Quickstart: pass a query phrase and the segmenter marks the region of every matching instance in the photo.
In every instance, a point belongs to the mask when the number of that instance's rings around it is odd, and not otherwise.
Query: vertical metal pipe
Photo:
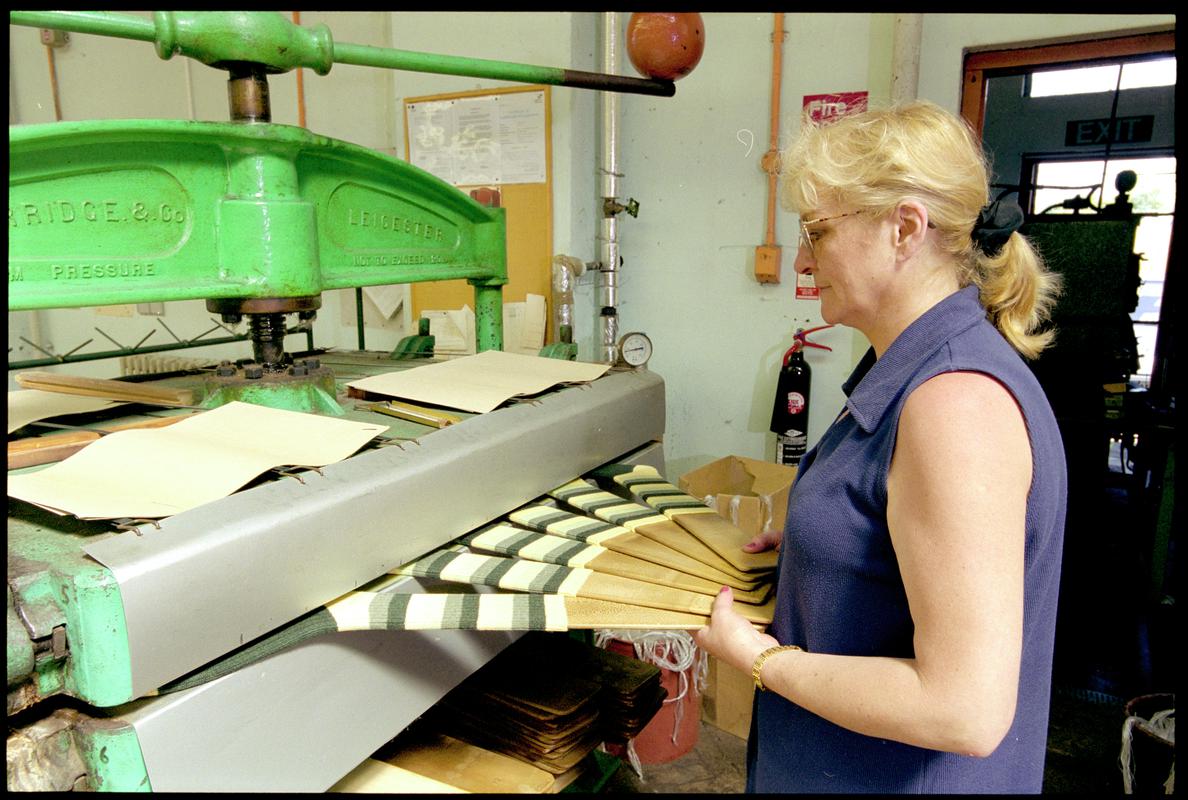
[[[910,102],[918,97],[919,64],[922,34],[923,15],[918,12],[908,14],[896,14],[894,20],[891,99],[895,103]]]
[[[615,360],[615,344],[618,333],[617,315],[619,251],[617,213],[610,208],[618,194],[619,163],[618,151],[619,94],[615,92],[602,92],[600,100],[600,150],[598,168],[600,191],[599,206],[602,210],[598,239],[599,251],[599,277],[596,300],[598,319],[597,357],[600,362],[611,363]],[[602,16],[602,47],[600,71],[606,74],[617,74],[619,46],[619,16],[617,12],[604,12]]]

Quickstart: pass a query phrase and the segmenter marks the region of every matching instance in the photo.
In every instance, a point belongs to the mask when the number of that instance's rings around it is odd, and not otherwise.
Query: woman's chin
[[[829,287],[821,288],[818,296],[821,319],[829,324],[837,324],[839,320],[830,297],[830,291]]]

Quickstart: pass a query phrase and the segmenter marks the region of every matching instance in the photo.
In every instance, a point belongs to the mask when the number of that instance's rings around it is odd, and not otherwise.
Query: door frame
[[[1120,36],[1107,36],[1103,38],[1028,47],[1007,48],[966,53],[964,60],[960,113],[969,123],[976,135],[980,138],[984,124],[986,97],[986,78],[991,74],[1006,71],[1024,71],[1033,66],[1115,59],[1122,57],[1167,53],[1175,56],[1175,30]]]
[[[1164,54],[1176,56],[1174,26],[1169,28],[1122,35],[1110,34],[1050,44],[967,51],[964,58],[960,112],[980,141],[985,121],[987,78],[996,75],[1025,72],[1034,66],[1109,61],[1124,57]],[[1161,393],[1172,380],[1175,332],[1172,324],[1165,324],[1161,316],[1154,352],[1154,366],[1149,389]],[[1174,297],[1172,287],[1179,279],[1172,267],[1178,230],[1181,224],[1178,220],[1174,223],[1164,287],[1164,299]],[[1173,313],[1167,305],[1168,317]]]

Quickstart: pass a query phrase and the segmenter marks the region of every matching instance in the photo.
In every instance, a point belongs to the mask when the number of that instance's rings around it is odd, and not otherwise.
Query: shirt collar
[[[909,325],[893,342],[881,358],[876,359],[872,347],[863,357],[843,386],[843,391],[849,396],[846,405],[858,425],[868,434],[873,431],[919,367],[953,336],[986,319],[986,312],[980,301],[978,286],[971,284],[944,298]]]

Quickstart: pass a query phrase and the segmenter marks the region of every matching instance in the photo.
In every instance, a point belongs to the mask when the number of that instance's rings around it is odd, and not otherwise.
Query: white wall
[[[795,300],[796,218],[782,211],[777,215],[776,242],[782,246],[782,282],[760,285],[753,276],[755,250],[765,239],[768,180],[759,163],[769,146],[772,48],[772,14],[705,14],[706,51],[695,71],[679,81],[672,100],[627,96],[622,101],[623,193],[640,201],[640,218],[622,222],[621,329],[648,331],[656,347],[651,367],[666,379],[668,414],[665,448],[669,474],[675,477],[709,460],[732,453],[761,459],[774,457],[774,436],[768,431],[778,370],[795,328],[822,325],[817,300]],[[803,95],[868,89],[871,14],[791,15],[786,15],[781,107],[781,145],[794,135]],[[844,402],[839,386],[851,368],[851,332],[837,327],[811,337],[835,352],[810,349],[806,357],[813,371],[809,440],[816,440]],[[838,41],[847,42],[847,58],[838,59]]]
[[[792,264],[795,242],[794,215],[782,214],[776,238],[785,248],[783,284],[760,287],[750,276],[753,247],[763,239],[764,180],[758,164],[764,144],[747,155],[736,139],[737,130],[748,129],[764,142],[768,131],[771,14],[705,14],[707,51],[696,70],[677,84],[677,97],[667,103],[634,99],[624,102],[624,193],[641,200],[640,219],[623,224],[623,326],[648,330],[658,345],[653,367],[665,377],[669,395],[665,449],[669,475],[676,475],[729,452],[763,459],[774,456],[774,437],[766,432],[779,361],[794,327],[821,325],[816,301],[795,300]],[[889,97],[892,16],[884,14],[790,14],[785,14],[786,39],[783,76],[784,142],[792,134],[803,95],[867,89],[874,104]],[[1145,29],[1174,23],[1173,15],[924,14],[918,94],[956,112],[959,108],[963,54],[966,48],[1047,41],[1081,34]],[[833,354],[811,349],[806,355],[814,373],[809,442],[815,443],[845,400],[839,386],[864,348],[861,336],[834,328],[815,335],[817,341],[834,347]]]
[[[725,454],[771,458],[775,444],[767,429],[779,361],[795,328],[821,325],[817,302],[794,299],[795,216],[781,212],[776,233],[784,253],[780,285],[759,285],[753,278],[753,252],[764,238],[767,182],[759,164],[768,143],[772,14],[705,13],[706,52],[696,70],[678,82],[674,99],[622,95],[621,197],[640,201],[639,218],[621,217],[621,330],[645,330],[657,345],[651,367],[667,381],[668,414],[665,450],[671,477]],[[338,41],[595,71],[599,14],[588,12],[305,12],[302,25],[326,23]],[[206,66],[191,64],[189,81],[181,58],[162,63],[148,44],[79,36],[58,55],[64,118],[147,117],[189,118],[186,84],[191,85],[196,118],[226,120],[224,77]],[[876,104],[890,95],[891,14],[788,14],[785,19],[781,141],[790,140],[804,94],[867,90]],[[337,66],[325,77],[304,73],[311,130],[403,156],[402,98],[507,85],[478,79]],[[919,95],[958,110],[963,52],[968,47],[1031,43],[1089,33],[1136,30],[1174,22],[1174,15],[925,14],[920,59]],[[596,92],[552,88],[554,252],[596,260]],[[840,384],[865,346],[859,335],[837,327],[813,337],[835,351],[809,350],[814,383],[809,443],[815,442],[843,403]],[[52,121],[45,56],[34,29],[10,28],[10,122]],[[324,298],[316,343],[354,347],[354,301],[342,293]],[[94,311],[66,310],[42,315],[55,347],[93,337]],[[578,338],[583,358],[591,358],[595,316],[593,277],[588,275],[577,291]],[[295,77],[291,73],[270,79],[275,122],[295,124]],[[367,344],[374,349],[390,346],[404,333],[368,308]],[[198,302],[199,312],[167,310],[169,326],[184,322],[190,335],[204,329],[209,317]],[[135,316],[101,319],[126,340],[153,320]],[[634,74],[624,53],[621,73]]]

